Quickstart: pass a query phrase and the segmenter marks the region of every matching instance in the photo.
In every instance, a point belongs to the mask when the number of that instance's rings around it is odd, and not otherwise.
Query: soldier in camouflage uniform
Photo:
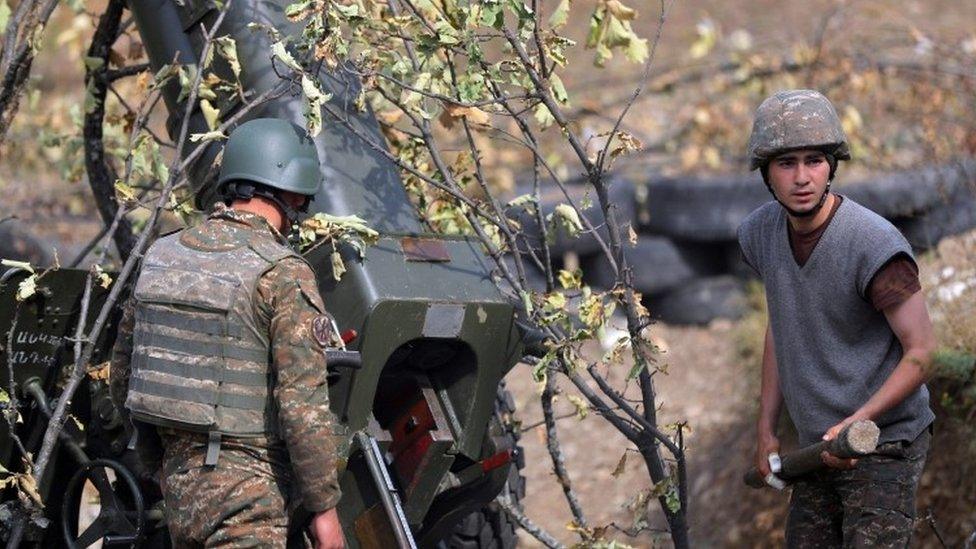
[[[738,236],[744,259],[764,281],[769,315],[763,357],[756,465],[770,484],[778,484],[769,457],[780,450],[776,430],[781,407],[786,406],[803,446],[836,437],[844,427],[860,419],[873,420],[882,431],[876,452],[857,460],[840,459],[825,452],[821,456],[827,468],[798,480],[793,487],[785,534],[788,547],[906,547],[914,530],[915,495],[929,445],[933,415],[924,381],[935,342],[910,245],[890,223],[850,199],[829,191],[839,161],[851,158],[847,139],[834,107],[822,94],[812,90],[790,90],[773,94],[758,107],[749,147],[751,169],[759,169],[775,200],[755,210],[740,226]]]
[[[318,547],[343,547],[343,538],[335,509],[340,497],[336,469],[346,437],[329,408],[325,350],[333,334],[311,267],[287,246],[282,234],[320,187],[320,168],[315,148],[299,128],[282,120],[256,119],[239,126],[227,143],[218,184],[228,205],[218,204],[205,223],[159,239],[147,252],[131,299],[124,311],[112,362],[111,385],[113,401],[130,416],[139,433],[137,451],[149,471],[158,471],[173,543],[177,547],[285,547],[289,536],[302,538],[304,524],[294,517],[313,515],[310,532]]]

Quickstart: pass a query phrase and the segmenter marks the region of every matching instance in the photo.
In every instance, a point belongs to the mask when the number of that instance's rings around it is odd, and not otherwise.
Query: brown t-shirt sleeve
[[[868,287],[868,295],[873,307],[878,311],[882,311],[892,306],[902,303],[921,289],[918,267],[909,255],[900,252],[894,256],[878,270]]]

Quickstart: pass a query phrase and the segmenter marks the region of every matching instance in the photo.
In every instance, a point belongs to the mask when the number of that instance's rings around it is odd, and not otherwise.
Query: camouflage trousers
[[[274,460],[268,460],[266,452],[245,446],[223,443],[216,466],[203,465],[204,446],[199,440],[175,440],[167,436],[161,483],[171,539],[175,548],[221,548],[234,549],[255,547],[285,549],[305,546],[301,524],[297,517],[302,514],[295,500],[289,468]]]
[[[926,429],[912,442],[893,442],[880,445],[875,453],[860,459],[854,469],[820,471],[794,484],[786,527],[786,546],[792,548],[903,548],[908,546],[914,529],[916,490],[923,470],[931,436],[931,429]]]

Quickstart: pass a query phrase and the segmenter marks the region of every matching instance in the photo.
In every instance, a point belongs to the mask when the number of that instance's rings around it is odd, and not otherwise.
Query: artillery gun
[[[363,143],[361,134],[383,142],[373,114],[353,107],[357,83],[342,74],[319,72],[321,86],[332,94],[330,109],[344,117],[344,124],[327,122],[315,142],[323,162],[324,186],[309,211],[361,217],[382,236],[360,259],[351,249],[343,252],[348,270],[337,283],[325,251],[309,254],[323,297],[341,330],[356,334],[345,354],[333,354],[330,392],[332,409],[351,434],[357,433],[340,480],[343,494],[338,510],[350,548],[407,545],[398,526],[405,526],[418,546],[509,547],[515,544],[514,523],[492,501],[504,489],[516,502],[524,490],[516,434],[504,419],[514,408],[504,388],[502,378],[522,356],[523,345],[513,306],[492,281],[493,263],[473,240],[425,234],[404,190],[395,167],[383,154]],[[85,546],[100,539],[105,545],[168,546],[158,486],[136,463],[104,381],[90,379],[73,400],[71,410],[78,423],[69,421],[55,462],[39,486],[51,525],[28,533],[28,540],[41,546]],[[86,272],[62,268],[43,277],[37,296],[18,304],[12,296],[22,275],[9,270],[0,293],[0,331],[11,338],[0,356],[0,364],[10,364],[23,423],[16,427],[30,452],[39,448],[52,396],[71,358],[69,339],[76,325]],[[133,0],[128,4],[154,70],[174,61],[196,66],[205,43],[199,24],[212,25],[219,11],[214,0]],[[281,82],[270,57],[271,37],[248,26],[256,22],[289,36],[302,31],[283,16],[288,0],[235,0],[227,11],[220,32],[236,39],[243,89],[256,96]],[[205,208],[214,201],[209,169],[221,146],[216,143],[189,169],[198,207]],[[247,113],[245,118],[276,117],[303,124],[301,98],[286,93]],[[81,487],[87,479],[99,493],[102,512],[91,525],[79,532],[78,515]],[[171,136],[179,132],[184,108],[175,82],[164,90]],[[20,466],[6,423],[0,421],[0,463],[13,472]],[[110,328],[98,346],[95,361],[108,360],[115,332]],[[207,131],[205,119],[198,109],[188,122],[191,132]],[[232,115],[240,105],[222,105],[221,114]],[[105,296],[96,288],[93,307]]]

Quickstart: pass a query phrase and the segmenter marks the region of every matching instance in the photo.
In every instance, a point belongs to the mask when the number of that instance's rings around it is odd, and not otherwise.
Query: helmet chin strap
[[[817,204],[812,208],[804,212],[797,211],[790,208],[777,197],[770,187],[769,189],[775,199],[792,217],[801,218],[811,217],[817,214],[823,207],[830,190],[831,185],[829,181]]]
[[[231,195],[243,198],[251,198],[255,196],[259,196],[272,202],[280,209],[286,220],[288,229],[285,233],[290,238],[293,228],[307,211],[308,203],[307,199],[305,205],[297,209],[289,205],[276,194],[263,186],[251,184],[247,182],[240,182],[238,183],[231,183]]]

